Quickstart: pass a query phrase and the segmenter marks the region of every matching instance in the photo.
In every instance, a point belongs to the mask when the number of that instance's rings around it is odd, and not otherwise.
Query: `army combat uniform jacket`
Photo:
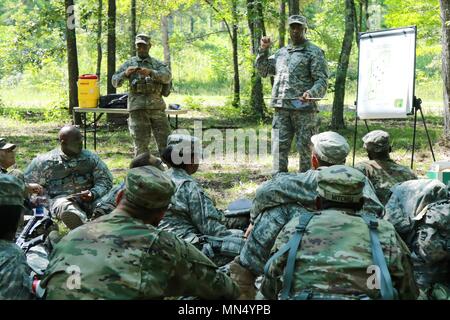
[[[153,69],[156,73],[150,77],[145,78],[135,73],[130,76],[129,81],[129,85],[128,110],[131,111],[145,109],[150,110],[154,109],[161,110],[165,110],[165,103],[162,97],[163,84],[169,84],[172,78],[169,68],[163,63],[149,56],[143,59],[137,56],[134,56],[123,64],[113,76],[112,79],[112,83],[114,87],[120,87],[126,79],[125,72],[128,67],[139,67]]]
[[[376,299],[380,297],[380,289],[376,287],[375,277],[369,278],[375,272],[369,267],[374,265],[369,231],[369,227],[359,214],[349,209],[328,209],[314,214],[307,225],[296,256],[290,297],[294,297],[307,291],[310,299],[358,299],[365,298]],[[408,249],[389,222],[382,220],[378,220],[378,235],[393,285],[400,299],[416,299],[418,295],[418,290],[415,283]],[[261,291],[266,298],[277,299],[280,291],[284,284],[283,274],[287,261],[287,254],[274,259],[262,283]],[[285,227],[278,237],[271,252],[276,252],[293,236],[299,223],[299,217],[294,217]]]
[[[253,274],[258,275],[262,274],[264,266],[269,257],[271,249],[277,236],[282,229],[295,215],[308,210],[307,209],[315,209],[315,200],[318,195],[317,191],[317,178],[319,170],[310,170],[304,173],[280,173],[273,179],[266,182],[256,190],[256,194],[251,211],[251,216],[254,227],[240,254],[240,260],[242,265],[253,272]],[[363,190],[364,204],[363,210],[372,213],[380,215],[383,211],[384,207],[379,201],[368,178]]]
[[[370,160],[361,162],[354,166],[369,178],[373,185],[376,193],[380,201],[385,205],[388,201],[391,195],[391,189],[395,184],[410,180],[417,179],[417,176],[408,168],[398,164],[389,158],[385,160]]]
[[[309,92],[312,97],[323,97],[326,92],[328,80],[328,67],[322,50],[307,39],[306,42],[298,46],[289,45],[280,49],[276,53],[269,57],[269,49],[260,49],[259,53],[256,60],[256,66],[260,74],[264,77],[275,75],[275,78],[272,91],[272,106],[278,108],[297,109],[292,100],[282,100],[280,99],[297,98],[302,96],[304,92]],[[305,111],[313,110],[317,109],[316,102],[305,104],[300,108]]]
[[[26,257],[22,250],[14,243],[10,241],[0,240],[0,300],[21,300],[32,299],[33,297],[31,293],[31,280],[30,278],[31,270],[26,261]]]
[[[41,286],[46,287],[48,299],[160,299],[173,296],[194,296],[206,299],[232,299],[237,297],[239,293],[236,285],[228,276],[217,271],[213,263],[193,246],[181,240],[174,235],[145,224],[140,220],[131,217],[117,208],[110,214],[99,218],[72,231],[57,244],[50,257],[50,262]],[[67,288],[68,279],[72,275],[69,266],[75,266],[80,269],[73,269],[79,276],[79,287]]]
[[[37,183],[44,187],[51,199],[62,196],[66,196],[86,190],[90,190],[94,197],[94,201],[106,194],[112,188],[112,175],[104,162],[95,154],[87,150],[83,150],[77,157],[70,158],[62,152],[59,147],[45,154],[36,157],[27,168],[24,174],[27,183]]]

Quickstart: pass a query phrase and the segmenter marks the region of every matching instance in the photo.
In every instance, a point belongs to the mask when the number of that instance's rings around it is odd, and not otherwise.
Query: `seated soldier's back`
[[[408,168],[395,162],[391,159],[381,160],[371,160],[360,162],[354,167],[365,174],[373,184],[377,196],[384,205],[387,203],[391,194],[390,190],[395,184],[410,180],[417,179],[417,176]]]
[[[292,291],[294,295],[306,290],[310,290],[315,294],[343,296],[351,296],[366,295],[372,298],[377,298],[380,290],[370,290],[367,285],[369,277],[374,273],[367,268],[373,265],[371,243],[368,226],[361,216],[357,215],[353,210],[341,209],[328,209],[314,215],[308,224],[302,240],[300,248],[297,252],[296,265],[293,281]],[[378,233],[382,249],[391,275],[403,272],[400,256],[403,252],[400,246],[393,226],[385,221],[379,220]],[[298,215],[288,223],[277,239],[274,249],[278,249],[291,238],[299,223]],[[394,287],[398,288],[393,275]]]
[[[55,248],[43,283],[47,288],[47,299],[156,299],[164,297],[167,293],[166,289],[173,277],[173,266],[177,264],[181,250],[179,245],[180,241],[174,236],[142,222],[127,215],[116,209],[110,214],[99,218],[70,232]],[[78,289],[75,281],[71,284],[71,272],[80,273],[79,285]]]

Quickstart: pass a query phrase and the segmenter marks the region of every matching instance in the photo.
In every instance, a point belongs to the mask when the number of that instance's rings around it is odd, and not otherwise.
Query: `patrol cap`
[[[304,25],[302,26],[307,27],[307,22],[306,17],[305,17],[301,15],[293,15],[288,18],[288,25],[295,24],[295,23],[297,24]]]
[[[347,156],[350,150],[350,147],[345,138],[339,134],[332,131],[328,131],[312,136],[311,141],[313,144],[314,150],[321,160],[325,161],[331,164],[344,164]]]
[[[149,45],[150,41],[151,41],[151,37],[146,34],[141,33],[141,34],[136,35],[135,42],[135,44],[143,43],[144,44]]]
[[[152,166],[145,166],[141,167],[130,169],[127,174],[125,182],[125,198],[130,202],[137,206],[152,209],[164,208],[169,205],[171,198],[175,191],[175,186],[171,179],[162,171]]]
[[[167,146],[173,146],[180,150],[185,148],[189,149],[190,147],[191,153],[200,154],[201,154],[201,140],[196,137],[190,135],[180,134],[172,134],[168,136],[167,142]]]
[[[389,134],[386,132],[382,130],[375,130],[366,134],[362,139],[364,143],[364,148],[369,151],[375,152],[377,153],[385,151],[388,151],[390,146],[389,141]]]
[[[5,138],[0,138],[0,150],[4,150],[15,149],[16,147],[16,145],[14,144],[8,143]]]
[[[363,190],[366,178],[363,173],[351,167],[343,165],[336,165],[328,167],[319,170],[317,181],[318,184],[317,191],[322,198],[335,202],[346,203],[357,203],[363,198]]]
[[[8,205],[23,206],[24,201],[25,187],[24,182],[15,177],[8,174],[0,174],[0,206]]]

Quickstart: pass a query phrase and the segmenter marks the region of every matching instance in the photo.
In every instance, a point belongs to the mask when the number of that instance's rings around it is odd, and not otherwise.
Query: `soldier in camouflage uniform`
[[[49,210],[55,217],[60,219],[65,223],[68,228],[73,229],[86,222],[94,207],[97,201],[111,189],[112,185],[112,175],[104,162],[95,154],[87,150],[82,150],[82,137],[79,129],[73,126],[65,126],[60,130],[59,135],[60,147],[40,156],[36,157],[27,168],[24,174],[26,182],[31,183],[37,183],[43,186],[47,196],[50,200]]]
[[[171,205],[167,213],[161,222],[159,228],[173,233],[187,242],[195,245],[200,248],[218,265],[223,265],[229,262],[238,255],[244,243],[242,230],[227,228],[223,213],[216,208],[211,198],[207,195],[199,184],[191,175],[198,171],[201,154],[198,148],[201,147],[199,140],[191,136],[176,134],[171,134],[168,139],[168,146],[163,154],[163,159],[171,167],[167,172],[176,186],[176,191],[171,201]]]
[[[121,190],[125,189],[125,182],[120,182],[122,183],[117,184],[105,195],[98,201],[94,210],[93,215],[91,219],[104,215],[111,213],[116,207],[118,202],[117,197]],[[130,165],[130,169],[145,166],[150,165],[154,166],[163,171],[165,171],[165,167],[160,159],[146,152],[137,156],[131,161]]]
[[[0,138],[0,173],[7,174],[14,176],[18,178],[23,181],[25,180],[23,174],[20,170],[14,169],[8,172],[8,169],[16,163],[15,153],[16,151],[16,144],[8,143],[5,138]],[[33,194],[38,194],[42,193],[43,189],[39,184],[33,183],[29,183],[31,184],[26,184],[26,193]]]
[[[277,238],[271,253],[279,252],[270,259],[265,268],[266,272],[260,290],[267,299],[315,299],[348,300],[371,299],[417,299],[418,293],[413,274],[409,250],[396,232],[392,224],[384,220],[379,220],[374,216],[361,211],[363,199],[363,189],[365,182],[365,176],[357,170],[347,166],[337,165],[320,170],[317,179],[317,190],[318,194],[317,211],[305,213],[293,218],[284,228]],[[370,269],[375,265],[379,266],[380,279],[378,287],[370,277],[373,273]],[[291,264],[287,262],[288,253],[294,257]],[[282,247],[287,248],[280,252]]]
[[[194,296],[206,299],[232,299],[238,297],[238,288],[228,276],[216,270],[217,266],[193,246],[181,240],[174,235],[156,228],[167,208],[174,191],[174,185],[170,178],[157,168],[147,166],[128,170],[126,181],[126,187],[121,201],[116,209],[110,214],[99,218],[78,228],[67,235],[58,243],[52,253],[50,263],[41,285],[47,290],[47,299],[159,299],[176,296]],[[71,286],[68,265],[78,269],[79,286]]]
[[[285,224],[290,221],[292,217],[306,211],[315,209],[317,194],[317,174],[325,167],[337,164],[344,164],[350,148],[345,138],[334,132],[328,131],[311,137],[313,148],[311,159],[314,170],[310,170],[305,173],[280,173],[271,180],[266,182],[257,189],[251,212],[251,218],[253,227],[243,248],[238,258],[231,265],[231,276],[241,287],[242,298],[252,299],[255,293],[254,284],[256,277],[262,274],[264,265],[269,257],[271,249],[277,236]],[[364,200],[364,211],[379,215],[383,213],[384,208],[378,199],[369,180],[365,179],[363,192]]]
[[[23,219],[23,207],[25,187],[24,183],[15,177],[4,174],[0,174],[0,215],[2,220],[0,224],[0,300],[11,299],[31,299],[31,280],[30,278],[31,270],[27,264],[24,252],[14,243],[14,239],[18,226]]]
[[[166,105],[162,97],[163,86],[170,84],[172,77],[169,68],[163,63],[148,55],[151,47],[150,37],[144,34],[138,34],[135,42],[136,46],[137,56],[133,57],[124,63],[112,77],[112,83],[115,88],[120,87],[126,78],[129,82],[129,94],[128,99],[129,121],[129,130],[134,142],[135,156],[149,151],[148,147],[150,142],[152,131],[158,146],[160,154],[166,146],[167,138],[170,133],[170,126],[167,118],[165,112]]]
[[[290,29],[291,44],[279,50],[273,55],[269,57],[270,38],[262,37],[259,53],[256,59],[256,66],[261,76],[265,77],[274,75],[275,79],[272,91],[272,105],[275,109],[272,127],[279,132],[273,131],[272,135],[273,139],[272,155],[274,155],[273,164],[274,173],[288,171],[288,157],[294,135],[296,135],[296,146],[300,156],[299,165],[299,171],[304,172],[310,169],[311,142],[310,137],[317,133],[318,123],[318,110],[316,102],[309,98],[321,98],[326,94],[328,79],[328,67],[322,50],[305,38],[307,27],[306,17],[295,15],[288,18]]]
[[[450,195],[446,185],[437,180],[422,179],[403,182],[393,187],[391,197],[386,205],[386,214],[384,218],[392,223],[411,251],[414,271],[415,276],[423,297],[429,299],[450,300]]]
[[[380,130],[376,130],[370,132],[363,137],[364,147],[367,151],[370,160],[361,162],[355,165],[355,168],[361,171],[369,178],[373,185],[377,195],[381,202],[385,205],[389,199],[391,194],[390,190],[395,184],[410,180],[417,179],[417,176],[407,167],[397,164],[390,158],[389,154],[392,150],[389,140],[389,135],[387,132]]]

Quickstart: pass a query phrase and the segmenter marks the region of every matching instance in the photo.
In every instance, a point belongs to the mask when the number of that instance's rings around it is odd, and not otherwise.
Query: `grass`
[[[44,116],[47,109],[42,107],[29,110],[17,106],[15,107],[5,107],[0,110],[0,135],[17,144],[17,167],[23,170],[37,154],[44,153],[58,146],[57,133],[61,126],[70,122],[66,114],[55,120]],[[195,176],[222,209],[232,200],[242,197],[253,198],[257,187],[264,181],[270,178],[270,174],[272,157],[270,153],[255,160],[243,162],[215,160],[214,157],[206,159]],[[260,130],[270,130],[270,123],[256,123],[249,119],[242,117],[241,113],[233,108],[214,104],[208,105],[209,101],[213,101],[216,97],[193,97],[190,102],[201,101],[201,107],[195,107],[185,116],[180,116],[179,127],[194,130],[194,121],[201,121],[203,129],[215,129],[217,133],[225,134],[227,128],[236,128]],[[97,152],[111,170],[116,183],[122,181],[126,173],[126,169],[133,155],[132,141],[125,126],[108,126],[103,118],[100,123],[100,129],[98,133]],[[394,147],[392,158],[401,164],[409,166],[411,157],[413,129],[413,117],[403,120],[369,121],[370,130],[383,129],[390,133]],[[424,177],[433,161],[423,126],[419,121],[417,128],[417,134],[414,169],[419,176]],[[433,114],[427,116],[427,123],[437,160],[448,159],[450,154],[448,144],[442,139],[443,121],[441,116]],[[351,165],[353,151],[354,113],[346,111],[345,116],[347,127],[339,132],[347,139],[352,148],[347,164]],[[366,132],[365,124],[359,121],[355,163],[366,158],[361,139]],[[328,131],[332,112],[323,111],[320,113],[322,120],[320,131]],[[298,160],[293,143],[289,167],[290,171],[296,171]],[[93,149],[92,132],[88,132],[88,149]],[[170,96],[183,102],[184,96]],[[152,144],[152,152],[156,153],[156,147]]]

